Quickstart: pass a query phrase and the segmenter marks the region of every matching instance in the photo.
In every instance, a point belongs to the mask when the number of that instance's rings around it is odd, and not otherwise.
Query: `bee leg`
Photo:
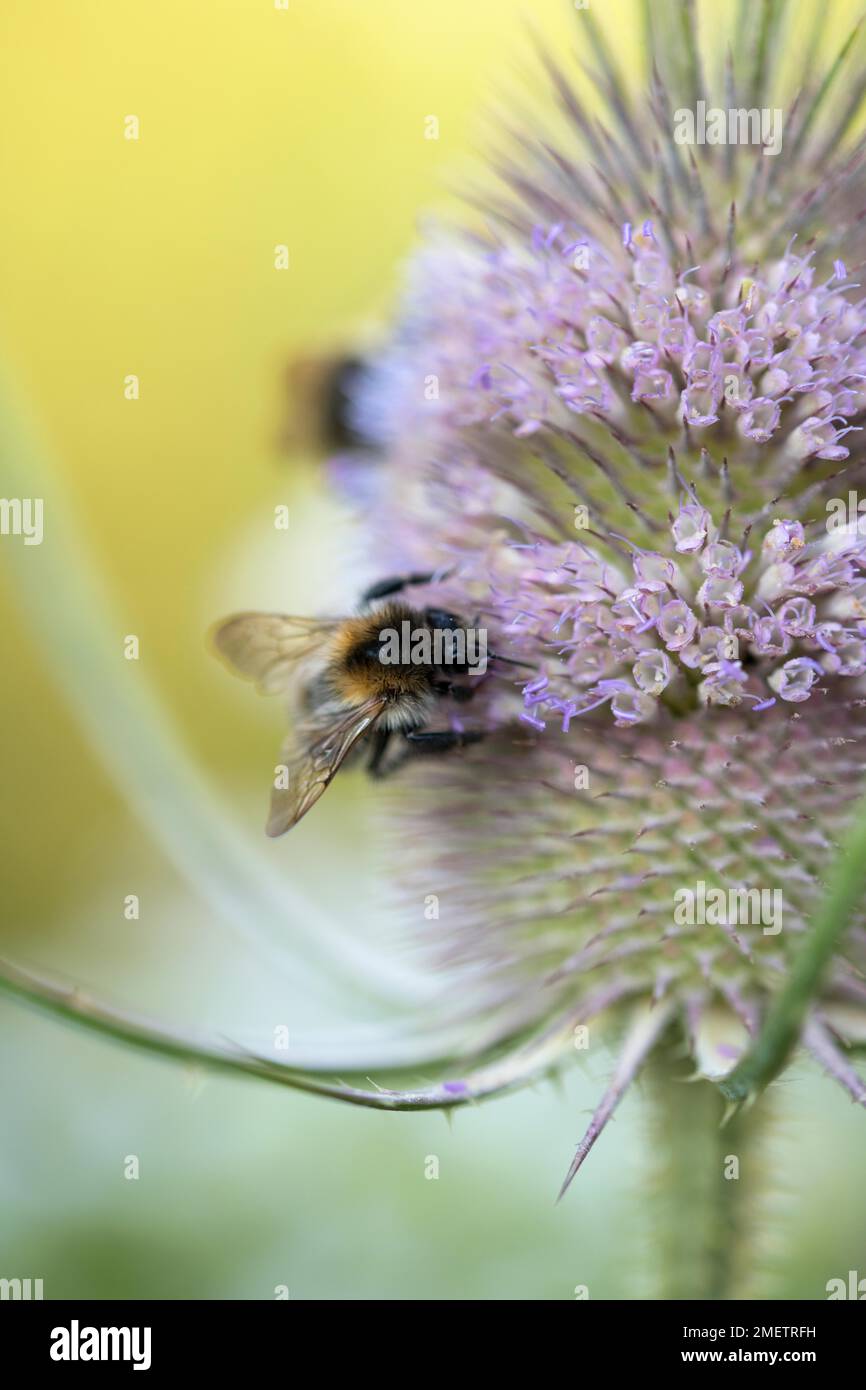
[[[438,572],[416,573],[388,578],[369,587],[361,596],[361,605],[366,605],[376,600],[394,595],[411,586],[427,584],[437,577]]]
[[[496,661],[508,665],[520,667],[532,670],[538,669],[530,663],[516,660],[502,656],[494,652],[487,651],[488,661]]]
[[[431,688],[436,695],[443,696],[450,696],[456,703],[464,703],[470,701],[474,696],[476,687],[471,685],[460,685],[444,678],[431,681]]]
[[[374,777],[381,777],[386,775],[382,767],[382,761],[391,737],[391,730],[377,730],[373,732],[371,743],[371,754],[367,764],[367,772]]]
[[[480,741],[484,736],[483,731],[467,731],[445,730],[443,731],[410,731],[405,734],[405,738],[415,752],[427,755],[442,754]]]
[[[453,685],[450,691],[451,696],[457,703],[465,703],[471,700],[474,696],[476,687],[471,685],[465,685],[463,686]]]
[[[377,779],[383,779],[397,772],[417,754],[429,755],[444,754],[455,748],[462,747],[480,740],[484,735],[481,731],[461,732],[447,730],[443,731],[410,731],[404,735],[406,741],[403,745],[402,750],[385,763],[380,763],[381,756],[375,749],[367,770]],[[375,737],[387,737],[387,733],[373,736]]]

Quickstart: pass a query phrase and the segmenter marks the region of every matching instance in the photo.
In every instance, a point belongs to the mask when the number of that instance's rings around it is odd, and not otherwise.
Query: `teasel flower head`
[[[862,286],[866,140],[853,130],[860,97],[848,42],[827,74],[807,69],[787,101],[773,107],[773,58],[784,44],[783,5],[754,6],[756,33],[722,63],[715,96],[703,73],[692,4],[675,5],[675,32],[651,35],[646,90],[627,88],[589,11],[577,17],[584,46],[593,49],[607,116],[592,118],[556,60],[542,55],[561,116],[557,131],[518,129],[497,165],[503,188],[486,196],[484,227],[436,235],[412,262],[394,338],[368,367],[354,403],[354,425],[371,446],[366,459],[337,459],[335,477],[364,482],[373,552],[391,570],[434,572],[425,596],[486,629],[491,650],[525,667],[492,668],[478,680],[474,702],[453,709],[453,725],[486,734],[470,751],[405,773],[393,798],[411,872],[405,906],[432,892],[441,904],[428,952],[465,976],[457,1010],[482,1050],[534,1033],[568,1046],[598,1019],[631,1018],[622,1061],[571,1167],[574,1175],[627,1083],[659,1040],[678,1030],[698,1075],[722,1081],[747,1054],[803,969],[833,860],[863,786],[866,649],[866,539],[851,513],[866,461],[866,298]],[[866,937],[861,914],[790,1013],[776,1067],[800,1039],[862,1105],[866,1091],[845,1050],[864,1036]],[[694,122],[715,120],[723,142],[701,143]],[[731,1100],[754,1099],[749,1079],[730,1086]]]

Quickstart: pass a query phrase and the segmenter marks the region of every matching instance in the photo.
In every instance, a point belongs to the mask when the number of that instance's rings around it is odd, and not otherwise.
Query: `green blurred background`
[[[430,995],[412,948],[414,927],[395,914],[375,833],[374,791],[348,775],[288,841],[263,840],[264,800],[280,734],[281,713],[229,678],[206,651],[205,630],[223,613],[249,606],[325,612],[354,598],[352,521],[325,490],[315,458],[276,447],[286,417],[285,368],[293,355],[366,336],[386,312],[424,209],[449,215],[495,122],[483,112],[535,89],[526,4],[503,0],[289,0],[285,11],[268,0],[6,1],[0,14],[2,180],[0,347],[4,385],[0,495],[45,497],[44,545],[0,539],[2,953],[63,973],[124,1005],[236,1038],[265,1036],[279,1023],[301,1036],[376,1028]],[[652,1163],[637,1088],[560,1208],[552,1200],[611,1062],[597,1053],[557,1089],[548,1085],[455,1116],[373,1114],[248,1082],[214,1079],[103,1043],[0,1000],[0,1277],[43,1277],[46,1297],[269,1298],[284,1284],[294,1299],[568,1299],[584,1283],[593,1297],[639,1297],[649,1286],[653,1247],[640,1187]],[[866,1268],[865,1125],[841,1095],[804,1066],[778,1086],[767,1295],[822,1298],[826,1279]],[[533,0],[530,23],[564,50],[576,33],[568,0]],[[597,7],[626,63],[636,59],[641,35],[626,0]],[[274,530],[273,508],[290,506],[289,532]],[[274,270],[274,245],[289,246],[290,270]],[[139,637],[140,661],[124,661],[123,638]],[[839,5],[824,40],[840,33],[849,5]],[[140,919],[124,918],[126,895],[140,896]],[[140,139],[123,139],[126,116],[139,116]],[[124,399],[127,375],[140,376],[140,399]],[[424,140],[426,116],[439,118],[440,139]],[[127,1155],[139,1158],[138,1181],[123,1177]],[[440,1162],[439,1180],[424,1177],[429,1155]]]

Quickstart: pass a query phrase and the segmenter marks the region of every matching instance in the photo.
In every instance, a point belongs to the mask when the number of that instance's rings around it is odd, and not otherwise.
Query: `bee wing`
[[[288,787],[274,787],[266,833],[272,837],[277,837],[293,827],[320,798],[356,741],[372,729],[385,708],[385,702],[378,698],[372,698],[353,708],[325,726],[320,725],[305,731],[311,740],[299,751],[295,739],[290,739],[284,747]]]
[[[339,620],[302,618],[284,615],[251,612],[236,615],[224,621],[214,630],[214,641],[217,649],[232,670],[243,677],[255,681],[261,694],[284,693],[292,683],[295,669],[299,663],[318,655],[324,655],[329,641],[339,626]]]

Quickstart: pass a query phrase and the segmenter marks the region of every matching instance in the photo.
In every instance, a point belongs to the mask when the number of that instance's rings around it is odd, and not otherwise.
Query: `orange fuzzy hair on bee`
[[[347,619],[341,626],[331,645],[329,671],[334,688],[347,703],[359,704],[368,699],[378,697],[392,702],[407,697],[422,698],[429,693],[430,671],[425,665],[388,663],[379,659],[378,650],[382,633],[393,631],[400,637],[405,630],[412,634],[429,626],[420,612],[402,604],[387,604],[371,613]]]

